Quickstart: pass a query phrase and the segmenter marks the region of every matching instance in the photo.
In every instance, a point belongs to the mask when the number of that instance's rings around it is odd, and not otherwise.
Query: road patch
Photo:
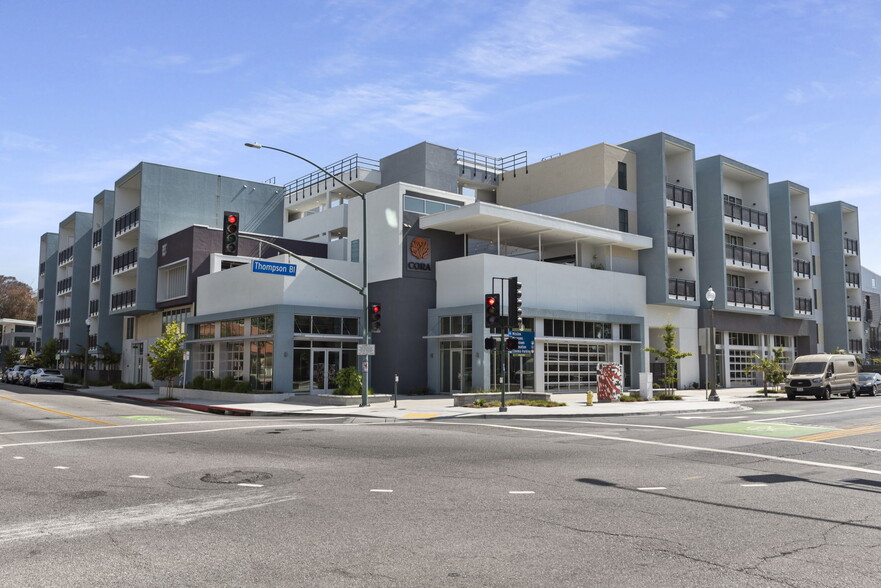
[[[812,435],[828,433],[837,430],[830,428],[814,427],[762,422],[748,422],[729,423],[693,426],[687,428],[701,430],[734,433],[749,435],[792,439]]]

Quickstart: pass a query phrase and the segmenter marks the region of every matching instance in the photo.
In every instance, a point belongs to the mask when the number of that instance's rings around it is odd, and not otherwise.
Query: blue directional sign
[[[513,356],[524,356],[534,354],[534,345],[535,333],[531,331],[513,330],[508,332],[508,336],[517,340],[518,345],[517,349],[510,352]]]
[[[297,266],[293,264],[270,262],[259,260],[252,260],[252,272],[259,273],[265,273],[288,276],[295,276]]]

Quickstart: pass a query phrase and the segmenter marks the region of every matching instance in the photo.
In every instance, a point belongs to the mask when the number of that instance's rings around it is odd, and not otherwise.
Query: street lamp
[[[708,351],[710,355],[710,367],[711,389],[708,401],[719,401],[720,399],[717,393],[716,372],[715,338],[714,317],[714,310],[713,305],[716,294],[711,286],[706,292],[705,297],[709,305],[710,327],[709,341]]]
[[[83,371],[83,383],[82,388],[88,388],[87,379],[87,371],[88,363],[90,330],[92,323],[91,316],[85,319],[86,330],[85,345],[83,349],[83,360],[84,364]]]
[[[369,358],[367,346],[370,342],[369,317],[370,308],[368,294],[367,221],[366,198],[364,193],[356,189],[321,166],[295,153],[279,148],[263,145],[256,142],[250,142],[243,144],[247,147],[258,149],[264,148],[284,153],[301,160],[311,165],[337,181],[357,195],[362,200],[362,232],[361,245],[362,267],[362,284],[360,288],[345,281],[325,270],[322,272],[332,276],[353,288],[361,294],[363,299],[362,310],[362,338],[365,353],[362,357],[362,363],[363,369],[361,406],[368,407],[368,364]]]

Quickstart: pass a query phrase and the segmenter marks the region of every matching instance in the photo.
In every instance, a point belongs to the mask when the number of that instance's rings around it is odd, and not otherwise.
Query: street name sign
[[[252,272],[257,273],[265,273],[288,276],[295,276],[297,266],[293,264],[274,262],[270,262],[259,260],[252,260]]]

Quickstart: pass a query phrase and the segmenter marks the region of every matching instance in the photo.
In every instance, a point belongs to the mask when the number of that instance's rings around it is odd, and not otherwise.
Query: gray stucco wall
[[[399,182],[403,182],[454,193],[458,193],[458,175],[456,163],[456,150],[424,142],[380,159],[380,166],[382,177],[382,185],[386,186]]]

